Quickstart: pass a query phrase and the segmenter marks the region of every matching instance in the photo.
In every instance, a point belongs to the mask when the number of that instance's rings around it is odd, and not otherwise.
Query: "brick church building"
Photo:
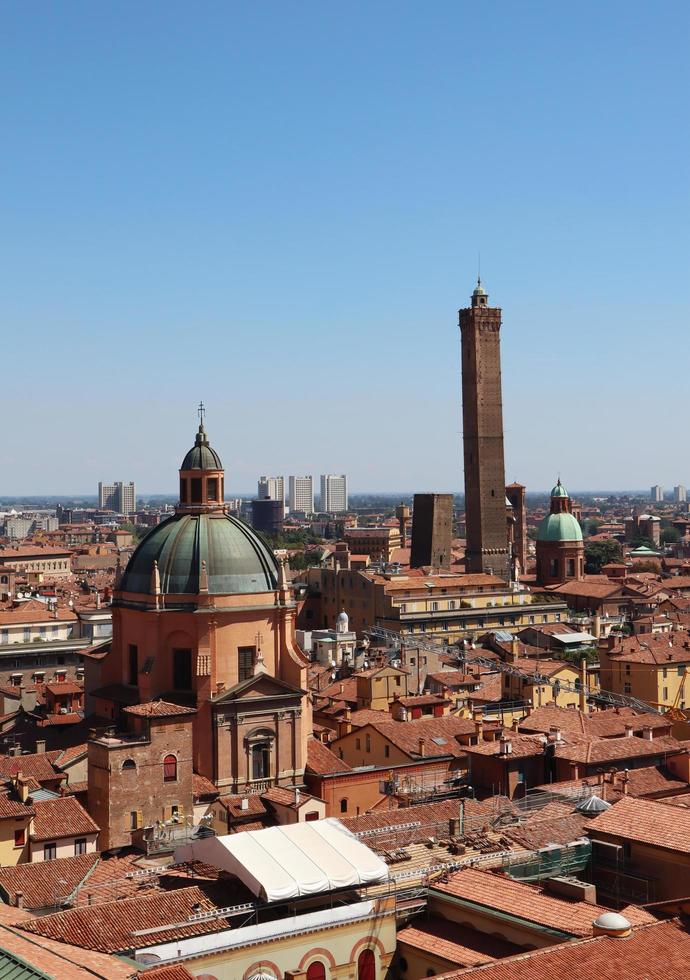
[[[260,792],[269,786],[301,784],[305,767],[307,737],[311,730],[311,708],[307,693],[307,660],[295,641],[295,605],[284,570],[261,538],[242,521],[230,515],[224,503],[224,470],[218,455],[209,444],[202,420],[196,438],[180,467],[180,499],[173,516],[152,529],[136,549],[115,590],[113,600],[113,638],[109,653],[86,673],[90,712],[119,726],[126,721],[129,706],[161,700],[169,704],[191,708],[193,769],[227,792]]]

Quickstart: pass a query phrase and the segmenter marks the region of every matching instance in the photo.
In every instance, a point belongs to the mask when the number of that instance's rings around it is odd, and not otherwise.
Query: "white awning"
[[[559,642],[567,645],[569,644],[573,645],[586,643],[587,644],[596,643],[597,641],[596,637],[586,632],[579,632],[575,633],[561,633],[554,635],[554,639]]]
[[[388,878],[388,867],[382,859],[356,838],[335,817],[322,820],[288,825],[215,837],[206,837],[175,850],[175,862],[201,861],[235,875],[252,893],[268,902],[280,901],[383,881]]]

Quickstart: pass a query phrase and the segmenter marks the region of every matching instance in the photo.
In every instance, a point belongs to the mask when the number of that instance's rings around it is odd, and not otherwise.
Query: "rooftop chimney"
[[[249,800],[247,796],[242,796],[240,803],[240,809],[243,811],[247,811],[249,808]]]
[[[423,738],[419,738],[419,754],[421,757],[425,757],[425,739]]]
[[[15,891],[15,906],[19,908],[23,908],[24,904],[24,896],[22,891]]]
[[[651,726],[643,726],[643,738],[652,742],[653,738],[653,730]]]
[[[627,723],[625,725],[625,737],[633,737],[633,727],[631,724]]]
[[[500,743],[499,754],[505,756],[512,754],[512,740],[503,735],[502,735],[500,739]]]

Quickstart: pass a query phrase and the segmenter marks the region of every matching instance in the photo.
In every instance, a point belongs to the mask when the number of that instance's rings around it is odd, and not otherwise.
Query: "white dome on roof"
[[[593,927],[604,932],[608,932],[617,933],[631,930],[631,924],[628,919],[616,912],[605,912],[593,921]]]
[[[338,616],[336,620],[336,631],[345,633],[349,631],[349,618],[347,613],[343,610]]]

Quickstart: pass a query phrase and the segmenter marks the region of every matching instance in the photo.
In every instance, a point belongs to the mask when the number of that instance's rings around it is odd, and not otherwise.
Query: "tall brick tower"
[[[488,295],[478,279],[469,307],[458,311],[461,334],[463,424],[466,524],[466,563],[468,572],[492,572],[508,581],[510,577],[510,557],[507,534],[500,355],[501,309],[488,307]]]

